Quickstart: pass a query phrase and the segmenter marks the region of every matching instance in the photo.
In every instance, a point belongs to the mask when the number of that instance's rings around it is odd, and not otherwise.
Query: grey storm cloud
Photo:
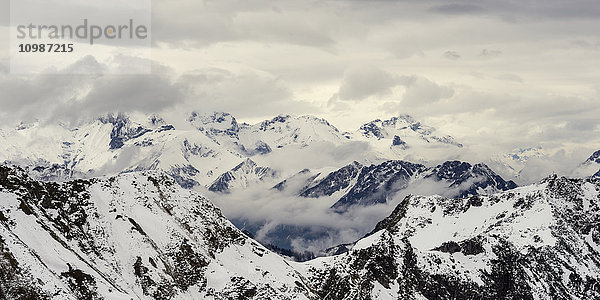
[[[461,58],[461,56],[458,52],[454,51],[447,51],[445,52],[444,53],[444,57],[451,60],[456,60]]]
[[[318,112],[318,108],[306,102],[295,99],[291,90],[282,80],[274,77],[249,71],[243,72],[238,74],[222,69],[211,68],[198,70],[186,74],[180,79],[185,85],[190,87],[190,94],[184,105],[191,107],[198,108],[203,111],[226,111],[240,117],[270,117],[274,115],[292,112],[301,114]]]
[[[36,120],[76,122],[81,119],[88,119],[112,112],[132,112],[155,113],[180,107],[184,110],[195,108],[205,111],[227,111],[239,117],[259,118],[288,113],[319,113],[319,108],[307,102],[295,99],[292,90],[280,79],[253,71],[246,71],[238,74],[222,69],[215,68],[198,70],[175,76],[168,76],[173,72],[169,67],[153,62],[153,74],[99,74],[109,68],[91,56],[87,56],[53,75],[27,75],[17,76],[8,73],[8,69],[4,64],[0,64],[0,70],[5,69],[0,75],[0,88],[3,92],[0,96],[1,115],[5,123]],[[90,75],[73,74],[82,72]]]
[[[370,96],[377,95],[385,95],[391,93],[391,88],[401,84],[406,84],[413,79],[406,77],[399,77],[377,68],[373,67],[353,67],[346,71],[338,92],[339,98],[342,100],[362,100]]]
[[[327,30],[323,30],[321,22],[310,16],[311,9],[310,5],[293,5],[293,10],[282,9],[273,5],[272,1],[247,1],[226,0],[222,1],[196,1],[182,2],[178,5],[172,5],[170,1],[153,1],[153,41],[188,47],[202,47],[221,42],[244,41],[250,41],[268,43],[284,43],[311,46],[328,46],[334,43]],[[288,1],[281,2],[288,5],[292,3]]]
[[[428,11],[439,14],[454,15],[460,15],[483,14],[505,18],[507,20],[512,20],[526,18],[562,18],[566,19],[579,18],[596,18],[600,12],[600,6],[597,1],[589,0],[564,1],[560,0],[554,0],[544,1],[543,6],[536,0],[513,1],[504,1],[486,0],[474,2],[469,0],[457,0],[447,4],[448,1],[435,0],[424,2],[430,4]]]
[[[447,14],[474,14],[483,12],[486,10],[482,7],[477,5],[465,3],[451,3],[449,4],[444,4],[436,5],[430,8],[430,11],[438,13]]]
[[[452,97],[455,91],[450,87],[438,84],[428,79],[414,75],[409,76],[403,75],[396,75],[374,67],[367,66],[350,68],[345,74],[337,94],[333,97],[331,101],[335,102],[336,97],[340,100],[362,101],[372,96],[384,96],[392,94],[392,88],[399,86],[404,87],[405,91],[402,97],[402,104],[406,107],[413,107],[432,103],[443,99]]]
[[[0,96],[0,105],[3,109],[0,113],[5,121],[10,119],[14,122],[33,119],[48,120],[77,121],[78,118],[91,118],[110,112],[129,112],[136,111],[149,113],[161,110],[175,105],[185,99],[186,87],[162,75],[153,74],[145,75],[89,75],[73,74],[72,71],[101,71],[107,69],[105,65],[99,63],[92,57],[88,56],[68,67],[56,75],[23,75],[19,76],[8,74],[0,75],[0,88],[3,92]]]
[[[383,25],[392,20],[428,20],[446,16],[477,15],[491,16],[509,22],[529,22],[533,19],[540,20],[565,20],[581,18],[596,18],[600,13],[600,2],[591,0],[578,0],[574,1],[554,0],[544,1],[543,5],[534,0],[514,1],[485,0],[481,1],[459,0],[451,2],[439,0],[413,1],[358,1],[354,0],[338,1],[302,2],[287,0],[276,2],[262,0],[246,1],[232,0],[210,1],[178,1],[176,5],[169,1],[153,1],[153,40],[157,43],[168,43],[185,47],[204,47],[214,43],[240,41],[250,41],[268,43],[283,43],[316,47],[335,47],[339,39],[357,34],[356,22],[372,25]]]
[[[402,103],[404,105],[411,107],[419,106],[433,103],[442,99],[451,98],[454,94],[454,90],[450,87],[438,84],[432,81],[425,78],[418,78],[414,84],[408,85],[406,91],[403,96]]]

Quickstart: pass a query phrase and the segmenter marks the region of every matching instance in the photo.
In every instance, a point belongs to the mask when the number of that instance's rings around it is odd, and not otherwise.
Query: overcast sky
[[[353,130],[366,121],[407,113],[454,136],[461,142],[505,149],[542,145],[547,148],[594,149],[600,147],[600,32],[600,1],[500,1],[358,1],[274,1],[234,0],[195,1],[187,0],[153,1],[152,5],[153,75],[105,75],[87,76],[71,75],[19,76],[9,75],[7,50],[0,55],[0,117],[4,125],[35,118],[54,120],[93,116],[115,110],[170,113],[197,110],[229,111],[242,121],[254,122],[280,114],[312,114],[326,118],[342,130]],[[71,68],[103,68],[102,63],[89,56]],[[8,1],[3,0],[1,27],[8,24]],[[1,45],[5,50],[8,44],[7,28],[3,27]]]

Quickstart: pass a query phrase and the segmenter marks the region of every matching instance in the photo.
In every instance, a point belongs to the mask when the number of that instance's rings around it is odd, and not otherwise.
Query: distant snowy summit
[[[544,158],[547,154],[545,150],[542,146],[537,146],[533,147],[526,147],[514,149],[508,153],[498,154],[492,156],[489,161],[490,165],[504,175],[519,181],[527,181],[528,179],[522,176],[523,171],[529,163],[535,160]]]
[[[338,146],[342,154],[331,153],[334,158],[345,155],[357,143],[366,145],[357,148],[348,159],[363,159],[362,163],[379,162],[391,159],[401,159],[423,153],[425,148],[449,147],[458,149],[463,146],[450,136],[436,134],[436,130],[405,115],[382,121],[376,120],[360,126],[354,133],[342,133],[325,119],[312,116],[297,116],[282,115],[252,125],[238,122],[233,115],[222,112],[207,113],[191,112],[184,120],[183,125],[176,126],[157,115],[139,115],[111,114],[74,126],[62,124],[23,123],[11,130],[0,130],[0,161],[17,164],[29,170],[34,177],[46,180],[65,180],[71,178],[82,178],[145,170],[162,170],[173,176],[183,187],[214,186],[217,180],[223,182],[224,175],[249,158],[260,168],[273,168],[273,153],[280,153],[285,156],[291,149],[306,156],[318,155],[324,147],[335,152]],[[260,181],[263,175],[259,174],[251,178],[241,178],[244,182]],[[324,163],[333,168],[342,166],[338,160]],[[284,174],[298,170],[272,170]],[[245,186],[246,183],[232,183],[231,186]],[[240,178],[237,174],[230,179]]]
[[[361,126],[358,132],[360,135],[369,138],[375,138],[378,140],[386,140],[392,146],[398,146],[407,148],[411,146],[407,141],[421,140],[427,143],[439,143],[452,145],[462,149],[463,145],[455,141],[453,137],[449,135],[439,136],[435,134],[437,130],[433,127],[427,126],[416,120],[409,115],[402,115],[386,120],[376,119]]]

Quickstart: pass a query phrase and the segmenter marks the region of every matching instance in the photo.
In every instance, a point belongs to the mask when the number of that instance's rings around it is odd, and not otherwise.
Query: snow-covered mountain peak
[[[231,170],[238,171],[246,171],[251,169],[257,166],[257,165],[252,159],[248,158],[245,159]]]
[[[166,125],[166,123],[164,119],[160,116],[156,114],[153,114],[148,117],[148,121],[151,122],[149,123],[155,126],[161,126]]]
[[[118,149],[122,147],[126,141],[137,138],[153,130],[144,125],[137,122],[131,120],[130,117],[122,113],[115,114],[109,114],[98,119],[101,124],[112,124],[112,129],[110,135],[110,141],[109,145],[111,150]]]
[[[542,146],[536,146],[538,147],[534,147],[520,148],[516,149],[511,153],[505,154],[505,157],[517,162],[523,163],[532,158],[538,158],[543,156],[544,154]]]
[[[209,190],[215,192],[224,192],[228,193],[235,188],[246,188],[250,185],[263,181],[267,181],[276,177],[277,177],[278,173],[270,168],[260,166],[250,158],[247,158],[228,171],[222,174],[209,186]]]
[[[339,130],[333,125],[326,120],[327,119],[317,117],[312,115],[303,115],[298,117],[298,119],[301,119],[306,120],[307,124],[309,122],[325,125],[324,126],[332,128],[334,131],[339,132]]]
[[[598,150],[593,153],[583,162],[574,170],[573,175],[577,177],[589,177],[600,178],[600,150]]]
[[[98,119],[101,123],[106,124],[124,124],[130,122],[129,116],[123,113],[119,113],[115,114],[109,113],[109,114],[99,117]]]
[[[358,131],[359,136],[369,139],[381,140],[382,146],[388,147],[400,146],[400,150],[406,150],[412,147],[424,144],[445,144],[454,146],[460,148],[464,146],[456,141],[451,135],[438,135],[437,130],[433,127],[426,125],[409,115],[404,114],[384,120],[376,119],[361,126]]]
[[[39,119],[31,122],[21,122],[17,125],[15,129],[18,130],[25,130],[34,127],[38,126],[40,123]]]
[[[595,152],[582,164],[590,165],[589,164],[597,163],[595,164],[600,164],[600,150],[599,150]]]
[[[187,119],[193,126],[220,144],[231,148],[243,155],[250,156],[268,154],[274,149],[295,145],[303,147],[315,142],[328,142],[339,143],[342,137],[338,130],[326,120],[312,116],[305,116],[295,117],[288,115],[280,115],[253,125],[249,125],[245,123],[240,124],[233,116],[227,113],[220,112],[201,114],[195,112]]]
[[[500,172],[502,175],[520,182],[521,183],[528,183],[531,179],[527,176],[523,176],[522,172],[533,160],[545,157],[547,154],[545,150],[542,146],[533,146],[531,147],[526,147],[516,148],[507,153],[499,153],[492,155],[487,162]]]
[[[268,130],[274,128],[275,128],[274,124],[281,123],[285,123],[292,118],[290,115],[287,115],[281,114],[277,116],[270,120],[265,120],[261,122],[259,128],[264,131],[264,130]]]
[[[216,112],[206,113],[192,112],[187,120],[193,124],[198,125],[197,128],[201,128],[205,125],[207,125],[211,128],[225,130],[229,130],[238,131],[239,129],[238,123],[235,117],[228,113],[224,112]]]
[[[260,123],[258,127],[260,130],[265,131],[279,130],[283,127],[294,129],[300,129],[311,128],[315,130],[321,130],[339,132],[337,128],[331,124],[327,120],[311,115],[303,115],[296,117],[289,115],[280,115],[270,120],[266,120]]]
[[[271,152],[263,150],[271,150],[278,149],[290,146],[305,147],[317,142],[325,142],[332,143],[337,145],[343,143],[346,139],[335,126],[323,119],[307,115],[298,117],[294,117],[289,115],[281,115],[272,119],[261,122],[257,124],[245,127],[240,132],[240,142],[246,150],[253,154],[257,153],[264,154]],[[262,151],[250,151],[250,149],[257,149]]]
[[[237,140],[240,127],[235,117],[228,113],[222,112],[202,113],[192,112],[188,120],[198,130],[206,132],[206,134],[211,136],[226,135]]]
[[[365,124],[360,127],[360,131],[364,136],[371,137],[375,137],[379,139],[384,138],[389,138],[390,136],[398,131],[410,130],[421,134],[428,135],[432,133],[435,129],[432,127],[424,125],[417,121],[410,115],[406,114],[384,120],[376,119]]]

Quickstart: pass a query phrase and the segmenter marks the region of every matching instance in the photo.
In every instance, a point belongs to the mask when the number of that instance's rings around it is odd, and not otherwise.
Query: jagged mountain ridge
[[[154,172],[136,172],[115,177],[55,183],[38,182],[29,178],[22,169],[4,167],[0,168],[1,205],[0,210],[0,266],[4,280],[0,289],[8,298],[26,295],[37,298],[74,299],[102,296],[112,299],[145,298],[167,299],[176,296],[183,299],[214,298],[284,299],[297,297],[309,299],[423,299],[530,299],[556,297],[560,299],[592,299],[599,296],[600,256],[600,182],[592,179],[570,179],[552,176],[538,184],[491,195],[451,199],[438,196],[408,196],[369,235],[353,244],[344,245],[346,253],[316,259],[302,264],[286,262],[243,234],[229,223],[209,201],[191,191],[182,189],[167,175]],[[449,168],[436,168],[436,176],[447,177],[453,173]]]
[[[242,155],[216,144],[208,136],[187,130],[179,130],[155,116],[137,121],[123,114],[109,116],[75,127],[64,125],[49,125],[35,124],[16,131],[1,131],[0,138],[3,147],[0,153],[0,161],[6,161],[17,164],[34,171],[31,175],[40,175],[40,179],[69,179],[61,174],[71,174],[76,178],[82,178],[115,174],[126,172],[144,170],[162,170],[173,176],[183,187],[192,187],[199,184],[206,185],[213,181],[217,176],[231,168],[243,160]],[[53,169],[61,171],[55,175],[48,171]]]
[[[316,284],[316,293],[327,299],[595,299],[600,297],[600,228],[596,225],[600,220],[600,182],[593,180],[571,179],[552,176],[537,184],[493,195],[451,199],[435,196],[408,196],[399,204],[391,215],[379,223],[371,234],[355,243],[346,254],[315,259],[302,266],[307,277]]]
[[[183,189],[168,175],[154,172],[124,174],[114,177],[55,183],[40,182],[30,179],[22,169],[2,166],[0,170],[0,274],[0,296],[7,299],[33,298],[42,299],[228,299],[236,298],[277,299],[316,299],[306,284],[306,280],[282,258],[246,236],[233,226],[210,201],[192,191]]]
[[[599,150],[595,152],[582,164],[589,164],[593,163],[600,164],[600,150]]]
[[[306,202],[305,198],[318,198],[314,200],[328,206],[328,211],[337,213],[345,219],[352,219],[359,215],[372,209],[382,210],[381,217],[390,212],[395,204],[408,194],[432,195],[437,194],[449,197],[465,197],[484,194],[490,194],[515,188],[516,184],[511,181],[506,181],[496,174],[484,164],[471,164],[458,161],[449,161],[434,167],[429,167],[404,161],[387,161],[380,164],[374,164],[367,166],[354,162],[337,170],[327,173],[316,173],[305,170],[286,179],[272,187],[272,191],[281,193],[277,197],[288,197],[295,194],[294,201],[300,203]],[[321,250],[336,245],[329,242],[340,234],[335,234],[346,229],[311,224],[297,225],[292,221],[275,226],[265,227],[264,222],[247,220],[243,217],[232,219],[236,225],[253,233],[263,231],[260,241],[273,244],[281,248],[290,248],[299,241],[322,244],[320,240],[327,243],[315,252],[320,255],[327,253],[334,253],[338,250]],[[355,237],[359,237],[367,233],[372,225],[353,227]],[[349,243],[352,239],[343,239],[337,243]]]
[[[346,245],[347,252],[302,263],[287,262],[234,228],[207,199],[177,185],[169,176],[155,172],[139,172],[113,177],[57,183],[33,181],[19,168],[0,167],[0,243],[1,293],[8,298],[31,297],[38,299],[131,299],[497,299],[593,299],[600,296],[600,227],[600,182],[592,179],[570,179],[552,176],[537,184],[492,195],[453,199],[436,196],[407,196],[370,234],[354,243]]]
[[[338,129],[323,119],[308,115],[294,117],[287,115],[282,115],[251,125],[244,123],[238,123],[235,117],[227,113],[217,112],[210,114],[201,114],[194,111],[188,120],[193,126],[220,144],[234,148],[241,153],[248,156],[267,154],[276,149],[280,149],[290,146],[306,147],[314,142],[325,141],[337,144],[344,142],[345,138]]]
[[[249,158],[248,158],[227,172],[221,175],[209,186],[209,190],[215,192],[228,192],[234,188],[246,188],[251,184],[257,182],[274,178],[278,176],[277,172],[267,167],[263,167],[259,166]],[[237,184],[237,186],[233,186],[233,184]]]
[[[298,193],[299,196],[316,198],[321,197],[329,197],[335,194],[337,200],[331,207],[341,212],[355,205],[366,206],[381,203],[386,203],[389,198],[399,191],[407,188],[412,184],[422,184],[424,178],[443,183],[444,188],[434,192],[442,192],[449,196],[458,197],[464,197],[507,190],[515,188],[516,184],[511,181],[506,181],[484,164],[478,164],[472,165],[466,162],[454,161],[449,161],[434,167],[427,167],[423,165],[402,161],[387,161],[377,165],[364,166],[356,161],[321,178],[311,177],[315,181],[304,184]],[[284,181],[275,186],[282,188]]]
[[[403,139],[410,138],[418,138],[428,143],[437,142],[452,145],[462,149],[463,145],[455,141],[454,137],[447,135],[441,137],[434,134],[436,129],[430,126],[425,125],[415,119],[409,115],[401,115],[387,120],[376,119],[361,126],[359,130],[360,135],[370,138],[375,138],[379,140],[385,139],[392,140],[390,144],[392,146],[402,146],[409,147]]]
[[[186,126],[176,127],[157,116],[110,114],[89,122],[74,126],[62,124],[57,125],[40,123],[22,124],[11,130],[0,130],[0,160],[16,164],[29,169],[38,178],[46,180],[63,180],[115,174],[122,172],[145,170],[162,170],[172,175],[184,187],[204,186],[209,187],[221,175],[229,171],[247,158],[251,158],[262,167],[272,167],[269,159],[263,158],[274,152],[308,148],[314,144],[324,143],[335,146],[345,145],[356,142],[362,142],[372,145],[362,157],[367,161],[397,159],[407,154],[394,144],[417,148],[421,146],[390,138],[384,145],[379,143],[389,138],[378,139],[365,136],[360,130],[355,133],[342,133],[326,120],[312,116],[295,117],[283,115],[252,125],[239,122],[229,113],[202,113],[192,112],[186,120]],[[397,130],[412,132],[401,136],[404,140],[418,134],[417,140],[429,139],[431,143],[446,144],[433,137],[426,138],[434,130],[407,116],[390,120],[410,120],[410,126]],[[398,128],[381,125],[383,130],[392,131]],[[329,167],[341,167],[336,161]],[[393,124],[389,119],[380,124]]]

